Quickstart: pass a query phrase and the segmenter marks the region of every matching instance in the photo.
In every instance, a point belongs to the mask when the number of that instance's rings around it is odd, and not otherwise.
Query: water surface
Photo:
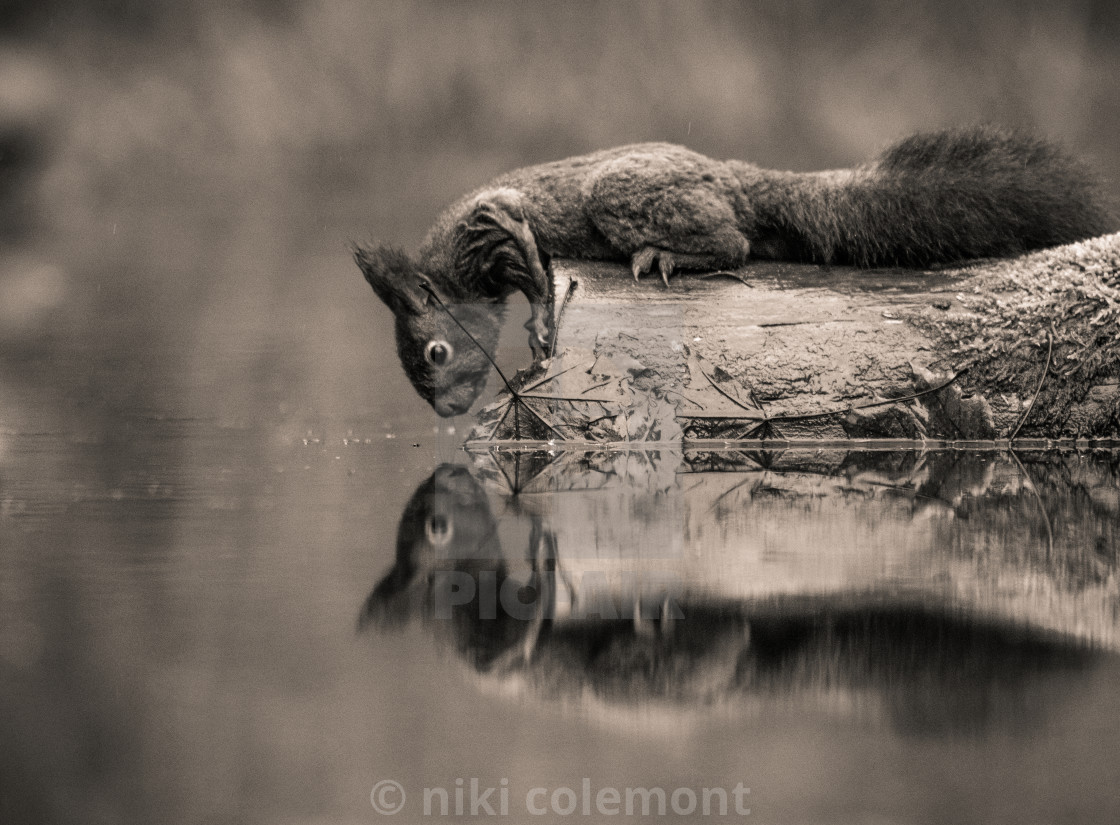
[[[1120,813],[1114,792],[1120,746],[1117,590],[1118,457],[1115,452],[736,451],[499,456],[455,450],[458,433],[433,432],[434,418],[387,413],[360,392],[315,388],[287,409],[268,401],[271,369],[291,347],[282,339],[196,359],[174,389],[206,387],[217,414],[165,407],[114,419],[104,408],[3,432],[0,574],[0,729],[4,738],[0,783],[10,821],[363,822],[380,820],[368,797],[377,781],[395,779],[409,796],[396,821],[423,821],[423,789],[478,785],[508,789],[509,817],[522,822],[528,791],[590,788],[749,789],[749,822],[1108,821]],[[479,584],[514,580],[520,606],[440,590],[440,572]],[[331,356],[305,344],[306,363]],[[316,398],[344,399],[329,412]],[[30,412],[42,396],[20,396]]]

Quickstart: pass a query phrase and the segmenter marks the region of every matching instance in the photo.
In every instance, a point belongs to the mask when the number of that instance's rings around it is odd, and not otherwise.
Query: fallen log
[[[951,441],[994,441],[1019,438],[1112,440],[1120,437],[1120,233],[1012,259],[980,262],[943,271],[875,270],[759,262],[734,272],[703,273],[675,278],[668,290],[654,277],[635,282],[622,265],[557,260],[552,266],[556,299],[554,357],[517,376],[514,388],[482,411],[469,441],[549,441],[615,443],[739,440],[835,441],[895,439]]]

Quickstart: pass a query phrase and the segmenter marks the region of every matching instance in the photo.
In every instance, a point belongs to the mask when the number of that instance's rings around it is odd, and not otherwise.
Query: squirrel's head
[[[415,492],[405,507],[399,523],[396,540],[396,563],[369,596],[360,621],[361,626],[371,623],[389,627],[403,623],[413,615],[423,615],[431,608],[433,577],[437,570],[449,574],[456,570],[466,570],[470,565],[495,566],[503,560],[496,521],[484,488],[463,465],[442,464]]]
[[[440,416],[449,417],[465,413],[483,391],[492,365],[484,352],[494,353],[498,339],[503,305],[493,302],[455,303],[439,293],[433,283],[405,253],[392,247],[381,246],[376,248],[354,247],[354,257],[365,278],[394,315],[398,353],[406,373],[419,395],[429,402]]]

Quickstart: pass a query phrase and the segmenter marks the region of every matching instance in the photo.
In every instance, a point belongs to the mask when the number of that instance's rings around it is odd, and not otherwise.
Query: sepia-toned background
[[[414,248],[441,207],[500,171],[625,142],[663,140],[775,167],[803,170],[857,164],[907,132],[983,121],[1026,127],[1062,142],[1120,182],[1120,5],[1113,2],[681,2],[677,3],[130,0],[0,0],[0,756],[0,820],[55,822],[372,821],[368,787],[392,768],[432,785],[469,775],[480,752],[497,767],[513,753],[543,785],[564,765],[607,772],[620,763],[653,783],[683,776],[735,784],[740,748],[712,726],[684,738],[618,740],[618,733],[575,734],[557,714],[512,713],[492,696],[449,708],[429,652],[415,654],[402,638],[355,642],[353,622],[368,590],[392,561],[397,516],[414,489],[456,442],[412,391],[397,362],[388,317],[349,259],[348,241],[375,239]],[[994,791],[1006,817],[1056,816],[1036,777],[1070,755],[1058,743],[1038,752],[1035,772],[983,772],[1014,745],[972,749],[942,742],[917,746],[798,724],[763,729],[748,768],[760,809],[777,821],[830,821],[836,814],[979,822]],[[1086,810],[1099,812],[1113,757],[1106,749],[1082,777]],[[927,756],[938,766],[935,784],[906,783],[895,770],[919,771]],[[506,747],[488,726],[507,726],[518,745]],[[947,820],[942,803],[948,790],[960,801]]]

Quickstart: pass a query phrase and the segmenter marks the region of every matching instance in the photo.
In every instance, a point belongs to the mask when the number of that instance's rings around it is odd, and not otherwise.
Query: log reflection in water
[[[1048,676],[1079,671],[1114,653],[1118,645],[1117,504],[1120,475],[1115,454],[1069,455],[954,452],[821,452],[580,454],[529,458],[518,495],[508,495],[510,456],[481,456],[474,474],[445,464],[417,490],[400,521],[396,563],[371,594],[362,615],[363,627],[418,619],[481,679],[504,690],[588,706],[683,712],[713,706],[754,714],[772,706],[854,709],[884,715],[903,728],[973,728],[995,720],[1021,722],[1044,711]]]

